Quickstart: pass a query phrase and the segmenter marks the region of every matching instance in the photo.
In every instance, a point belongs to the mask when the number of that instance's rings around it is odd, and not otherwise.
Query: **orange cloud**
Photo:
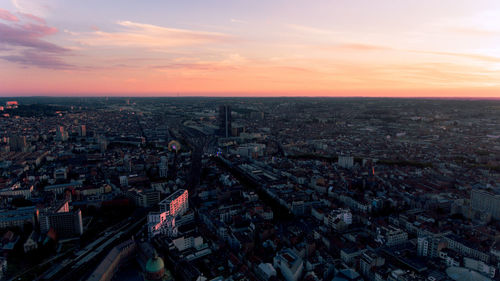
[[[183,29],[171,28],[148,24],[131,22],[132,21],[121,21],[117,23],[122,29],[116,32],[108,32],[97,30],[89,34],[84,34],[76,40],[86,45],[95,46],[135,47],[157,48],[168,47],[174,47],[190,45],[198,45],[205,44],[228,41],[232,39],[231,36],[222,33],[199,31]]]
[[[319,49],[329,51],[335,50],[356,51],[373,51],[390,50],[394,50],[391,48],[386,46],[369,44],[359,43],[339,43],[337,44],[331,44],[321,45],[320,44]]]
[[[30,20],[37,22],[41,24],[45,24],[46,22],[45,20],[39,17],[28,13],[18,12],[20,15]]]
[[[331,30],[312,27],[303,25],[295,24],[287,24],[286,26],[291,29],[298,32],[310,34],[319,35],[330,35],[335,33],[337,33]]]
[[[340,44],[336,47],[343,49],[354,50],[364,51],[381,50],[386,50],[391,49],[391,48],[383,46],[366,44],[352,43],[348,44]]]

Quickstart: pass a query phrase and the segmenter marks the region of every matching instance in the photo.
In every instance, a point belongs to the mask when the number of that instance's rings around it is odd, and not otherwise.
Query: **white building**
[[[0,196],[11,197],[17,197],[21,196],[26,199],[31,199],[31,194],[33,190],[33,186],[25,187],[24,188],[20,187],[14,187],[14,186],[10,188],[5,188],[0,190]]]
[[[344,203],[350,208],[356,211],[358,211],[364,213],[370,213],[372,210],[372,204],[366,200],[362,199],[358,201],[347,195],[343,194],[341,195],[340,195],[338,199]]]
[[[159,176],[162,178],[166,178],[168,174],[168,160],[166,156],[162,156],[160,159],[160,162],[158,167],[159,171]]]
[[[429,256],[430,253],[429,248],[429,238],[427,237],[418,237],[417,242],[417,255],[426,257]]]
[[[473,209],[485,212],[490,213],[492,217],[496,219],[500,219],[500,195],[492,193],[482,190],[475,189],[471,191],[471,206]]]
[[[128,177],[124,175],[125,176],[121,176],[119,177],[120,185],[124,187],[128,186]]]
[[[138,190],[133,188],[127,191],[126,195],[136,206],[145,207],[150,207],[155,206],[159,203],[160,197],[160,192],[155,190],[150,189],[148,190]]]
[[[33,224],[36,220],[37,211],[36,207],[32,206],[26,207],[20,207],[16,209],[12,210],[6,209],[0,210],[0,228],[15,227],[23,227],[25,223],[31,223]]]
[[[39,236],[35,231],[32,231],[32,232],[25,242],[23,246],[24,248],[24,252],[26,253],[33,250],[38,248]]]
[[[59,180],[63,180],[67,179],[67,169],[65,168],[61,168],[54,170],[54,179]]]
[[[466,243],[461,242],[462,240],[454,234],[449,234],[443,237],[447,244],[447,247],[456,251],[460,254],[466,256],[473,257],[471,258],[477,259],[489,264],[491,256],[488,252],[484,252],[480,249]]]
[[[265,148],[265,144],[257,143],[246,143],[248,144],[243,144],[238,147],[235,151],[231,151],[234,153],[245,157],[249,157],[253,158],[255,157],[262,156]]]
[[[429,257],[434,258],[439,256],[439,252],[443,249],[447,247],[447,244],[442,235],[438,234],[428,234],[430,235],[419,236],[417,240],[417,254],[420,256]]]
[[[385,259],[382,257],[378,255],[373,251],[372,250],[368,250],[363,253],[360,258],[359,264],[360,272],[366,279],[364,280],[373,280],[375,276],[373,268],[381,266],[385,263]]]
[[[193,236],[185,237],[183,236],[172,240],[173,246],[178,250],[181,252],[185,250],[193,248],[197,250],[202,249],[204,245],[203,240],[204,239],[200,236],[195,237]]]
[[[274,267],[269,263],[260,263],[256,270],[257,275],[259,275],[262,279],[267,280],[274,276],[275,278],[277,275],[277,273]]]
[[[52,192],[56,194],[62,194],[67,189],[78,189],[82,187],[83,183],[83,181],[79,180],[75,181],[71,181],[73,182],[62,184],[48,185],[43,189],[47,192]]]
[[[337,210],[332,210],[329,214],[324,220],[325,224],[331,227],[333,227],[334,222],[338,219],[342,220],[346,225],[348,225],[352,224],[352,214],[349,209],[335,209]]]
[[[461,256],[454,251],[446,248],[439,251],[438,257],[443,260],[445,264],[449,267],[456,267],[460,266],[460,264]]]
[[[353,167],[354,163],[354,158],[351,156],[339,156],[338,159],[338,166],[349,169]]]
[[[466,257],[465,256],[463,260],[464,262],[464,267],[467,268],[480,272],[485,274],[491,278],[495,277],[496,270],[494,266],[491,266],[481,261]]]
[[[273,259],[273,267],[279,269],[286,281],[298,281],[302,276],[304,264],[303,260],[292,250],[288,248],[281,250]]]
[[[168,166],[164,165],[160,165],[159,168],[159,176],[162,178],[166,178],[168,175]]]
[[[378,231],[377,240],[382,243],[389,247],[398,245],[404,243],[408,240],[408,233],[398,228],[391,226],[387,226],[389,227],[382,227],[377,229]]]

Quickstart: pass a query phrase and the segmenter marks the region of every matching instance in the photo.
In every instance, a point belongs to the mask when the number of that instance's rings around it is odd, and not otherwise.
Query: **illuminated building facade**
[[[175,217],[182,215],[187,211],[189,207],[188,200],[188,191],[185,189],[179,189],[163,200],[159,203],[160,207],[160,212],[165,212],[169,215]]]
[[[185,189],[179,189],[163,200],[159,203],[160,207],[160,212],[149,212],[147,220],[148,230],[148,234],[150,238],[151,238],[157,235],[165,235],[171,237],[176,236],[178,231],[176,225],[176,217],[179,217],[186,213],[188,209],[188,191]]]
[[[150,238],[159,235],[165,235],[171,237],[176,236],[178,231],[175,222],[175,217],[168,215],[167,212],[150,212],[147,218],[148,234]]]

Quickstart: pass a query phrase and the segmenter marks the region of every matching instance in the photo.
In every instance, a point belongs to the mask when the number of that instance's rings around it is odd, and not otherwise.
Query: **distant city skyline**
[[[142,96],[299,96],[468,97],[500,98],[500,2],[493,0],[465,1],[390,1],[348,0],[311,2],[296,0],[256,1],[124,1],[0,0],[0,96]]]

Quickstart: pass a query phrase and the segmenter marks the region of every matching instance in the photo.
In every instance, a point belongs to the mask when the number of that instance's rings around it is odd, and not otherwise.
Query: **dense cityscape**
[[[157,98],[83,97],[65,98],[24,97],[0,99],[0,213],[1,243],[0,280],[156,280],[215,281],[222,280],[395,281],[500,280],[500,101],[492,99],[328,98],[225,98],[181,97]]]

